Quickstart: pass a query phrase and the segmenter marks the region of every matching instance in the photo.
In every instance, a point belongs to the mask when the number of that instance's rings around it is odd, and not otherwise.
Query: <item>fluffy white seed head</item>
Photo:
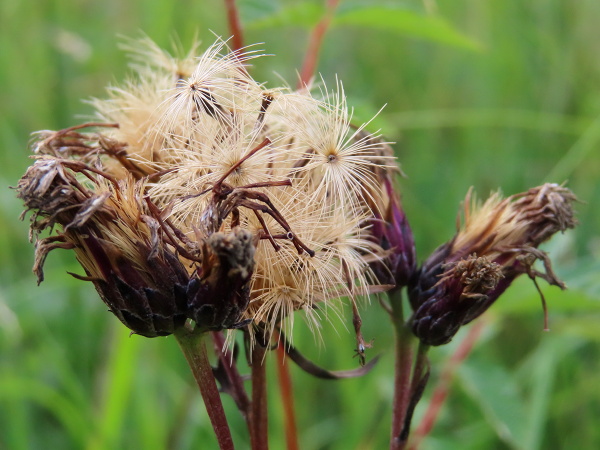
[[[291,328],[294,311],[304,311],[310,325],[317,330],[321,311],[337,311],[339,297],[358,297],[378,283],[368,265],[385,254],[372,238],[368,224],[386,200],[380,175],[397,169],[395,161],[377,135],[366,133],[365,125],[355,126],[340,81],[332,91],[323,86],[316,96],[305,90],[294,92],[288,88],[268,89],[251,78],[247,70],[248,62],[259,55],[253,50],[231,52],[224,41],[218,41],[200,55],[187,54],[180,58],[171,56],[146,39],[139,44],[126,44],[135,55],[136,76],[119,88],[110,88],[108,100],[94,100],[100,119],[120,124],[110,137],[127,144],[125,157],[148,177],[146,195],[163,211],[163,215],[191,241],[237,226],[250,230],[256,241],[254,274],[251,281],[250,304],[244,316],[269,335],[287,318]],[[103,168],[120,178],[129,169],[112,162]]]

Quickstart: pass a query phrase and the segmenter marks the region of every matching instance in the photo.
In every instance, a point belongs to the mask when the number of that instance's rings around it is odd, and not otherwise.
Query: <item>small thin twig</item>
[[[307,51],[303,63],[298,84],[298,89],[301,89],[308,85],[316,70],[320,51],[324,37],[328,29],[340,0],[326,0],[326,12],[321,19],[313,29],[310,36]]]
[[[427,409],[419,425],[413,434],[413,439],[410,446],[410,450],[418,450],[422,441],[431,431],[436,421],[440,411],[450,391],[450,387],[457,369],[460,364],[466,359],[482,332],[485,326],[485,321],[480,319],[470,328],[468,333],[454,353],[447,362],[442,372]]]
[[[266,363],[265,358],[266,348],[257,343],[252,352],[251,376],[252,378],[252,398],[251,421],[252,426],[251,439],[251,446],[252,450],[268,450],[268,421],[267,398],[266,375]]]
[[[535,276],[529,275],[531,280],[533,281],[534,285],[540,296],[543,310],[544,324],[544,325],[543,331],[547,331],[546,332],[550,331],[549,324],[549,317],[547,303],[544,295],[539,285]]]
[[[428,381],[430,372],[427,355],[429,348],[429,346],[420,341],[418,348],[416,359],[415,359],[410,391],[410,400],[405,414],[403,428],[400,434],[399,439],[400,448],[404,448],[407,443],[410,431],[411,423],[415,408],[421,398]]]
[[[397,290],[389,296],[392,313],[391,317],[395,330],[395,368],[394,391],[391,434],[390,445],[390,450],[397,450],[401,448],[400,436],[403,430],[407,411],[411,397],[411,374],[414,337],[404,322],[404,317],[401,290]]]
[[[243,35],[241,23],[239,15],[239,11],[236,5],[235,0],[225,0],[229,29],[231,36],[232,49],[235,51],[238,51],[244,47],[243,40]]]
[[[287,450],[299,450],[298,437],[294,407],[294,402],[291,375],[290,376],[289,366],[286,362],[286,353],[284,340],[278,340],[277,357],[277,367],[282,401],[284,412],[285,431]]]
[[[251,426],[250,400],[244,387],[244,381],[238,370],[232,355],[231,350],[225,349],[225,338],[222,332],[211,332],[216,353],[227,376],[228,381],[231,385],[231,394],[247,424],[250,430]]]
[[[204,401],[205,406],[219,445],[220,450],[234,450],[233,442],[230,431],[212,369],[208,357],[205,343],[203,341],[204,333],[199,333],[192,331],[186,327],[182,327],[174,333],[180,347],[191,369],[199,388]]]

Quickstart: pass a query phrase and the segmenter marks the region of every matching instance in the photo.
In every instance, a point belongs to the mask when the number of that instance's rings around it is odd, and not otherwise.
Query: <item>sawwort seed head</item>
[[[247,64],[260,55],[252,48],[231,52],[220,39],[199,56],[192,52],[175,57],[145,38],[137,44],[129,40],[125,46],[133,56],[133,76],[122,85],[109,88],[107,100],[92,99],[97,115],[90,131],[84,125],[40,135],[35,173],[25,174],[18,192],[33,213],[32,228],[37,232],[56,224],[60,227],[51,243],[41,240],[37,267],[41,268],[47,252],[55,248],[73,248],[87,275],[112,311],[135,332],[149,337],[171,333],[188,318],[204,330],[234,329],[251,323],[250,333],[272,334],[277,327],[292,327],[294,311],[304,311],[311,326],[317,331],[321,316],[339,310],[339,297],[355,298],[381,289],[372,264],[390,255],[373,232],[373,217],[380,221],[392,198],[384,182],[399,171],[388,145],[377,136],[367,132],[364,125],[354,127],[341,82],[332,91],[323,86],[319,89],[267,88],[250,77]]]

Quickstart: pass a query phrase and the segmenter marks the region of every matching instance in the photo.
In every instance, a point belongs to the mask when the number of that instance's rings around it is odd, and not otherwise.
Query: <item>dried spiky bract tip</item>
[[[57,225],[61,226],[62,232],[36,242],[36,260],[34,269],[39,281],[43,280],[43,265],[49,251],[56,248],[74,249],[79,260],[86,273],[85,279],[92,281],[101,297],[115,315],[135,333],[150,337],[170,334],[186,320],[186,290],[188,282],[187,271],[173,250],[165,244],[158,219],[153,217],[142,202],[143,184],[134,182],[131,178],[117,182],[81,162],[45,158],[37,160],[20,181],[17,189],[27,208],[34,210],[31,222],[33,231],[37,233]],[[90,183],[78,180],[77,174],[88,176]]]
[[[375,275],[377,263],[390,254],[382,249],[385,239],[374,235],[373,218],[404,222],[385,180],[398,170],[388,146],[377,137],[353,126],[341,84],[332,92],[323,87],[317,97],[305,89],[297,93],[285,88],[268,90],[251,78],[245,65],[257,55],[251,50],[230,52],[221,40],[200,55],[171,56],[146,39],[139,45],[128,43],[126,48],[135,53],[134,77],[122,86],[110,88],[108,100],[94,100],[98,121],[55,132],[41,132],[34,149],[39,159],[19,183],[19,194],[33,214],[32,227],[34,232],[57,225],[62,228],[56,235],[38,242],[37,274],[48,251],[55,247],[72,248],[109,308],[135,332],[148,336],[168,334],[189,317],[203,330],[234,328],[253,322],[250,332],[270,333],[297,310],[306,311],[310,323],[317,325],[317,303],[336,306],[330,300],[344,296],[353,298],[383,289]],[[388,249],[399,246],[391,230]]]
[[[572,205],[577,199],[569,189],[555,184],[545,184],[520,194],[502,200],[499,194],[494,194],[482,205],[470,204],[470,193],[465,202],[465,223],[452,240],[438,248],[425,262],[411,281],[409,287],[410,302],[414,311],[412,322],[412,331],[427,345],[440,345],[449,342],[461,326],[473,320],[481,314],[503,293],[516,277],[524,273],[532,278],[541,277],[551,284],[564,288],[564,284],[553,273],[548,255],[537,247],[557,232],[576,226]],[[542,274],[533,268],[533,263],[540,259],[546,271]]]
[[[117,181],[110,176],[81,162],[43,158],[37,161],[19,182],[17,189],[27,208],[34,210],[31,221],[33,232],[38,233],[57,224],[63,231],[36,242],[36,260],[34,269],[39,281],[43,280],[43,264],[49,252],[55,248],[73,249],[86,274],[77,278],[91,281],[103,300],[114,314],[135,333],[148,337],[164,336],[172,333],[189,318],[193,318],[201,328],[213,330],[234,327],[248,301],[247,286],[253,267],[252,255],[253,245],[247,233],[234,230],[231,234],[215,233],[200,250],[191,243],[177,238],[178,231],[165,223],[155,207],[144,195],[145,185],[130,178]],[[211,299],[220,298],[228,311],[216,311],[208,315],[201,313],[211,307],[200,293]],[[78,180],[76,175],[86,175],[87,183]]]

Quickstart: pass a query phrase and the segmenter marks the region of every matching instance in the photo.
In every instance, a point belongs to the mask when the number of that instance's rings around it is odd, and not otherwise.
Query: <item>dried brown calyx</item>
[[[144,181],[135,181],[131,177],[117,181],[111,176],[80,161],[43,157],[34,163],[19,182],[17,189],[28,210],[32,210],[31,229],[34,237],[46,229],[63,228],[52,236],[37,240],[35,270],[39,281],[43,280],[43,265],[48,253],[55,248],[73,249],[86,274],[77,278],[91,281],[104,301],[118,318],[135,333],[148,337],[164,336],[172,333],[191,317],[201,329],[214,330],[236,327],[249,301],[249,281],[252,275],[255,242],[247,231],[235,229],[228,233],[214,233],[208,238],[195,242],[188,239],[161,216],[160,211],[145,195]]]

